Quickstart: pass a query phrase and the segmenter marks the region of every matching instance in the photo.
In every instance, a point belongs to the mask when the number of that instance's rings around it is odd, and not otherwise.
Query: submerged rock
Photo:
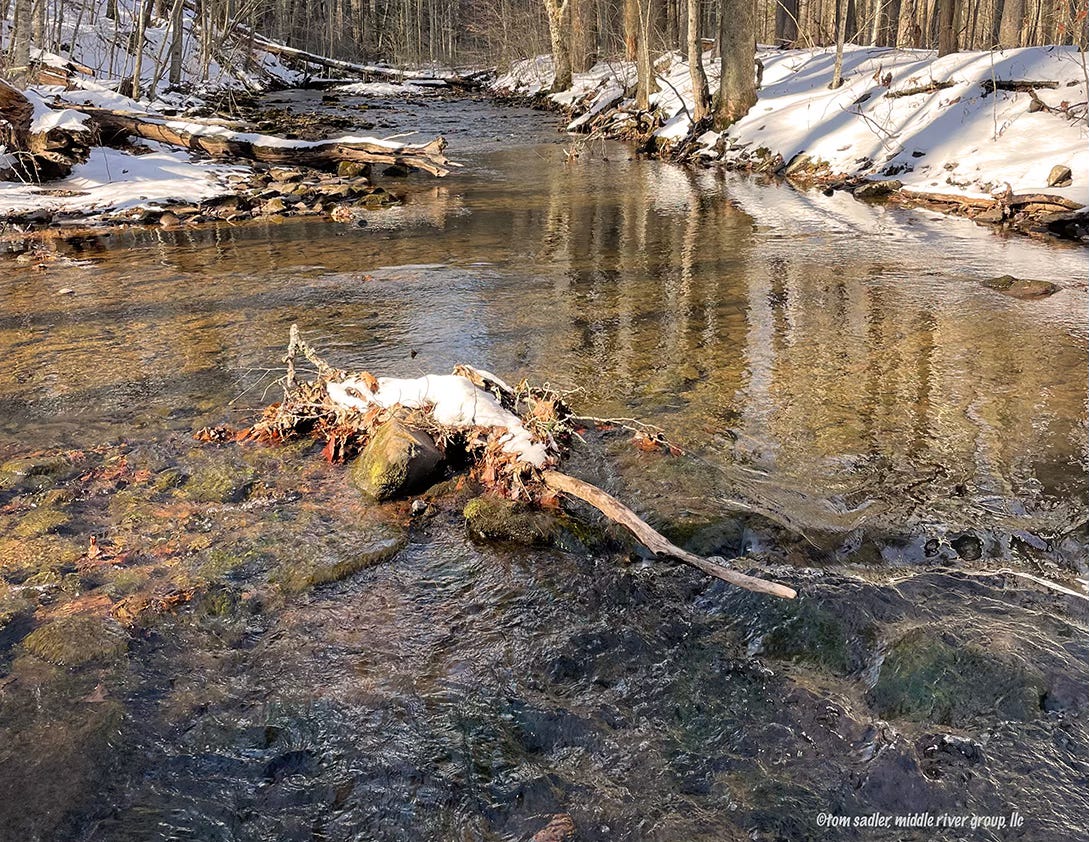
[[[127,651],[128,641],[124,631],[116,622],[85,616],[71,616],[54,620],[42,626],[26,637],[24,645],[32,654],[60,666],[78,666],[94,661],[105,661],[121,656]]]
[[[533,509],[523,503],[492,495],[486,494],[469,501],[463,511],[470,532],[477,537],[490,540],[501,540],[532,545],[547,545],[552,542],[558,531],[556,520],[545,512]]]
[[[1039,713],[1044,690],[1042,677],[1029,672],[1023,665],[972,644],[953,643],[925,628],[917,628],[905,634],[891,646],[880,668],[878,679],[871,693],[871,702],[882,717],[901,717],[949,725],[974,718],[996,716],[1003,719],[1028,721]]]
[[[350,475],[352,483],[367,495],[378,501],[397,498],[426,487],[435,476],[445,457],[427,433],[407,426],[396,418],[385,423],[377,430],[360,455],[351,466]]]
[[[407,545],[408,538],[406,530],[390,523],[375,522],[364,532],[348,540],[338,537],[331,543],[308,547],[306,556],[297,556],[286,562],[274,577],[284,590],[291,592],[299,592],[310,588],[344,579],[362,570],[385,562],[392,558]]]
[[[1060,287],[1052,282],[1032,279],[1022,279],[1009,275],[1004,275],[983,281],[983,285],[988,288],[1018,299],[1031,299],[1047,297],[1059,291]]]
[[[58,455],[42,455],[17,457],[0,464],[0,491],[40,491],[50,487],[68,476],[73,470],[72,463],[66,457]]]
[[[185,497],[196,502],[238,503],[245,499],[255,484],[256,474],[250,467],[212,460],[210,463],[193,472],[181,490]]]

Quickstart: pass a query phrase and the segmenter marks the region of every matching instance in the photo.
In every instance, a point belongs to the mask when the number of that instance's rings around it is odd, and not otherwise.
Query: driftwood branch
[[[372,164],[396,165],[427,172],[439,177],[447,175],[451,164],[443,153],[447,142],[440,137],[421,145],[399,144],[366,139],[339,138],[322,141],[286,141],[277,137],[224,130],[216,132],[199,130],[193,123],[163,119],[148,115],[73,105],[72,108],[88,115],[107,134],[118,136],[134,136],[172,146],[202,152],[216,159],[242,159],[274,164],[291,164],[329,170],[342,161]]]
[[[674,558],[692,566],[707,574],[744,589],[790,599],[796,598],[796,590],[783,585],[743,574],[715,562],[690,553],[675,545],[640,518],[629,508],[600,488],[568,475],[554,471],[544,471],[542,478],[547,487],[557,492],[567,494],[585,502],[602,512],[605,516],[629,529],[646,547],[656,554]]]
[[[932,81],[928,83],[900,89],[887,91],[884,96],[887,98],[897,98],[913,96],[928,93],[932,93],[952,87],[954,82],[948,81]]]

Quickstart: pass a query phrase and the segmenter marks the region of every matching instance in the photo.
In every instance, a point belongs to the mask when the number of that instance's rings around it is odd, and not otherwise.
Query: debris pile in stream
[[[787,598],[796,596],[794,589],[737,572],[720,559],[705,559],[676,546],[615,498],[599,488],[556,470],[564,455],[564,444],[573,431],[568,421],[573,418],[558,391],[521,384],[516,390],[491,373],[462,364],[450,375],[427,375],[414,379],[378,378],[368,372],[351,375],[328,364],[301,338],[296,324],[292,326],[286,358],[285,399],[268,407],[254,425],[241,431],[225,427],[199,430],[196,438],[211,442],[255,440],[273,444],[308,435],[325,442],[323,452],[329,461],[342,461],[358,454],[352,469],[356,484],[377,501],[406,495],[438,480],[439,466],[467,471],[497,495],[536,505],[555,505],[559,494],[577,498],[624,527],[656,555],[674,558],[739,587]],[[301,383],[296,379],[295,363],[300,354],[317,369],[317,378]]]

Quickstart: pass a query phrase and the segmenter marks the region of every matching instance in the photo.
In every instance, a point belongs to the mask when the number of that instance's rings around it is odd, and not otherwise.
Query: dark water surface
[[[365,228],[307,221],[112,234],[5,257],[0,284],[0,457],[37,460],[32,476],[1,484],[0,840],[522,840],[567,811],[587,841],[851,838],[1085,839],[1089,804],[1089,602],[995,570],[1011,569],[1076,585],[1087,570],[1087,252],[993,234],[971,224],[636,159],[620,145],[576,147],[536,112],[427,97],[413,103],[379,102],[363,113],[385,133],[430,126],[447,133],[466,170],[442,181],[409,178],[405,206],[371,215]],[[611,489],[696,552],[748,556],[803,593],[791,606],[736,591],[666,562],[626,565],[627,552],[605,543],[589,553],[474,544],[449,500],[415,521],[404,506],[371,507],[310,448],[199,447],[190,435],[204,424],[245,423],[267,402],[292,322],[337,365],[397,376],[449,371],[457,361],[580,391],[570,399],[583,413],[649,419],[693,455],[644,454],[621,436],[592,436],[574,453],[572,470]],[[106,617],[127,648],[77,665],[23,639],[28,631],[69,617]],[[820,815],[1008,816],[1017,809],[1026,821],[1018,829],[824,830]],[[1058,283],[1052,297],[1020,301],[982,285],[1004,273]],[[116,566],[82,561],[90,534],[124,556]]]

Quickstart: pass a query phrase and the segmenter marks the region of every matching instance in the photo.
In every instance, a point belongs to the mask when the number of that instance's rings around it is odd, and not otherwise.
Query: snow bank
[[[1082,54],[1074,47],[1038,47],[992,52],[961,52],[938,58],[930,51],[848,46],[844,56],[844,84],[837,90],[827,88],[833,73],[834,48],[795,50],[760,49],[758,55],[764,67],[759,99],[748,115],[729,129],[721,147],[718,133],[708,132],[699,139],[703,155],[736,163],[760,149],[787,162],[802,154],[826,163],[833,174],[879,179],[895,177],[912,190],[985,198],[1010,188],[1016,193],[1043,192],[1089,206],[1089,135],[1082,105],[1079,119],[1046,110],[1030,112],[1031,97],[1027,93],[987,92],[984,83],[995,80],[1052,80],[1058,87],[1036,90],[1042,103],[1057,110],[1089,100]],[[571,89],[549,97],[578,115],[568,127],[577,130],[617,101],[617,89],[631,84],[635,70],[630,63],[602,63],[576,77]],[[687,64],[675,53],[656,62],[660,90],[650,100],[664,124],[655,135],[664,142],[674,142],[688,134],[693,99]],[[494,83],[495,90],[524,95],[546,92],[552,81],[551,60],[539,58],[520,62]],[[1055,165],[1068,166],[1074,175],[1070,187],[1048,188],[1048,176]],[[712,90],[718,85],[717,61],[704,59]],[[932,82],[949,83],[940,90],[896,96]]]
[[[113,149],[100,147],[92,150],[89,161],[75,167],[69,177],[42,185],[0,182],[0,215],[15,215],[38,211],[87,214],[104,213],[174,201],[194,202],[231,192],[224,182],[225,176],[238,168],[191,162],[187,154],[164,152],[136,156]]]
[[[34,91],[28,91],[24,94],[33,107],[32,121],[30,127],[30,133],[44,133],[54,129],[83,132],[90,130],[85,124],[87,117],[79,112],[70,109],[54,110],[48,105],[43,97]]]
[[[518,416],[502,407],[491,394],[479,388],[466,378],[456,375],[426,375],[415,379],[377,378],[378,389],[372,393],[361,379],[353,378],[327,384],[327,393],[336,404],[363,411],[373,404],[386,409],[397,405],[412,409],[430,408],[430,413],[436,422],[445,426],[461,428],[501,428],[507,431],[500,440],[503,450],[537,467],[543,467],[549,458],[547,445],[534,441]]]

